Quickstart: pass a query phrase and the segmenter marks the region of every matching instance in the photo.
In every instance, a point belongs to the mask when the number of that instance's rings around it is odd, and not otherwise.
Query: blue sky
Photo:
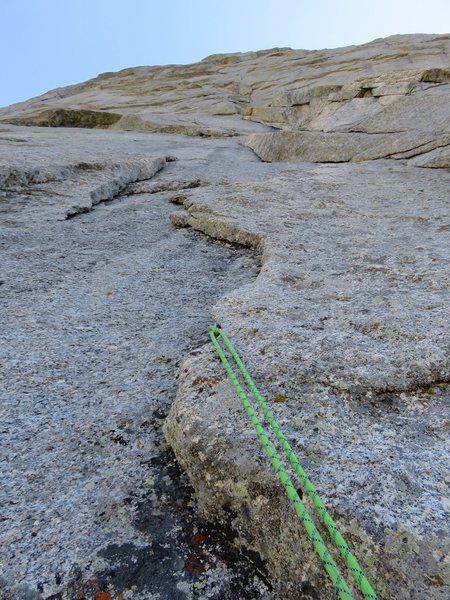
[[[115,71],[128,66],[194,62],[214,53],[256,50],[278,46],[311,49],[329,48],[362,43],[397,33],[444,33],[450,31],[450,0],[230,0],[224,1],[206,0],[40,0],[0,0],[0,45],[1,67],[0,107],[23,100],[57,87],[84,81],[106,71]]]

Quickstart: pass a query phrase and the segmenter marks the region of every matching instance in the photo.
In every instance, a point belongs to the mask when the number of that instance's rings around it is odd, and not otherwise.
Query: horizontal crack
[[[173,181],[175,180],[164,181],[140,182],[129,184],[122,193],[124,195],[151,194],[172,191],[179,191],[187,189],[193,189],[198,187],[207,185],[207,183],[197,179],[193,180],[185,180]]]
[[[103,183],[89,192],[87,204],[82,204],[74,206],[67,211],[65,216],[65,220],[69,220],[75,217],[92,211],[97,204],[108,202],[112,200],[124,191],[129,184],[150,179],[166,165],[166,158],[154,158],[152,159],[142,159],[112,166],[112,178]]]

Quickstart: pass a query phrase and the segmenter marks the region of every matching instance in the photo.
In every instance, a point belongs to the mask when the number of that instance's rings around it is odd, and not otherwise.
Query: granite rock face
[[[265,161],[354,162],[379,158],[406,158],[421,166],[450,167],[450,68],[448,58],[450,51],[450,36],[405,35],[376,40],[367,44],[332,50],[306,51],[285,48],[237,54],[211,56],[196,64],[129,68],[116,73],[105,73],[88,82],[51,91],[37,98],[0,110],[0,121],[26,125],[97,127],[217,137],[250,134],[244,142]],[[267,136],[270,127],[282,131]]]
[[[336,595],[271,467],[207,337],[206,323],[214,319],[226,330],[380,597],[391,600],[443,600],[449,596],[449,512],[448,441],[450,386],[449,302],[450,290],[449,36],[397,36],[356,47],[312,52],[286,49],[209,57],[196,65],[135,68],[113,73],[0,110],[0,152],[0,182],[5,253],[1,290],[7,314],[16,314],[17,322],[4,331],[8,364],[14,377],[7,464],[15,465],[15,419],[25,405],[47,423],[55,410],[63,434],[51,433],[52,449],[41,446],[46,436],[33,436],[33,419],[25,423],[28,436],[19,452],[36,458],[15,470],[12,481],[34,494],[36,504],[27,512],[15,496],[6,516],[19,525],[2,530],[9,589],[26,591],[29,598],[70,597],[87,587],[74,588],[73,564],[88,569],[75,583],[82,586],[94,576],[105,576],[103,592],[129,599],[145,598],[269,598],[271,593],[247,571],[245,592],[239,564],[225,573],[226,583],[215,586],[221,570],[202,559],[208,577],[188,586],[177,556],[167,550],[176,578],[169,589],[160,570],[154,585],[146,565],[154,565],[163,544],[155,529],[176,534],[179,523],[166,519],[169,476],[161,489],[161,426],[141,429],[146,413],[170,411],[164,425],[165,436],[194,488],[199,516],[227,531],[236,546],[265,571],[277,598],[331,600]],[[69,491],[81,486],[79,513],[64,521],[74,504],[72,492],[60,500],[49,529],[39,528],[40,546],[26,534],[33,510],[51,516],[52,494],[40,501],[35,481],[42,461],[47,465],[51,488],[51,451],[63,455],[67,437],[71,452],[92,452],[93,465],[58,473]],[[64,341],[69,333],[81,366],[75,375],[69,368]],[[129,443],[123,454],[114,446],[116,434]],[[76,530],[91,531],[91,544],[79,541]],[[106,429],[95,421],[100,410],[95,402],[101,403]],[[67,426],[59,393],[70,409]],[[117,489],[113,500],[107,499],[110,480]],[[123,468],[108,459],[123,455]],[[154,458],[146,476],[146,454]],[[115,299],[114,315],[104,306]],[[229,245],[219,247],[200,234]],[[46,343],[56,365],[47,362]],[[148,354],[151,374],[143,367]],[[72,332],[71,319],[82,329]]]
[[[255,282],[226,296],[214,308],[215,319],[228,331],[299,456],[383,598],[444,598],[448,593],[448,474],[448,410],[450,373],[448,332],[449,264],[449,175],[380,161],[363,165],[314,166],[220,189],[194,189],[185,204],[188,214],[185,224],[219,239],[252,246],[262,254],[263,266]],[[212,348],[207,346],[181,367],[178,395],[165,426],[168,439],[196,489],[203,512],[213,519],[231,519],[243,542],[267,560],[281,598],[304,598],[305,590],[316,590],[312,597],[334,598],[306,545],[300,525],[261,448],[254,432]]]
[[[88,130],[23,128],[11,126],[8,131],[0,127],[1,194],[0,199],[1,264],[0,269],[0,390],[1,427],[0,472],[0,596],[1,600],[75,599],[104,600],[170,599],[185,600],[195,594],[215,600],[234,600],[239,589],[247,600],[271,598],[267,587],[222,536],[197,518],[192,491],[163,438],[161,426],[176,393],[175,369],[189,351],[205,343],[210,307],[222,294],[253,279],[258,269],[251,251],[218,244],[193,231],[180,231],[171,226],[169,196],[197,184],[207,161],[211,180],[226,164],[239,176],[239,161],[259,164],[250,151],[229,143]],[[175,150],[180,160],[172,161]]]

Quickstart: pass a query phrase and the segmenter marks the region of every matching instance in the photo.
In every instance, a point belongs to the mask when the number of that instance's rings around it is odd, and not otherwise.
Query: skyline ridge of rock
[[[355,162],[383,158],[411,160],[417,166],[437,168],[450,166],[450,126],[447,118],[450,101],[450,35],[415,34],[381,38],[362,45],[326,50],[273,49],[251,52],[212,55],[194,64],[131,67],[112,73],[104,73],[86,82],[56,89],[24,102],[0,109],[0,122],[30,125],[93,127],[173,133],[211,137],[249,135],[243,141],[265,161]],[[385,135],[374,139],[374,133]]]

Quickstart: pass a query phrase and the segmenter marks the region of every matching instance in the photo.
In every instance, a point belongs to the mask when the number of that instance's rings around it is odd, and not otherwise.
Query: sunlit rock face
[[[420,166],[449,167],[450,121],[450,68],[448,60],[450,37],[445,35],[402,35],[374,41],[364,45],[328,50],[308,51],[285,48],[239,54],[213,55],[196,64],[129,68],[116,73],[105,73],[88,82],[51,91],[37,98],[0,110],[0,119],[11,123],[33,125],[112,128],[207,136],[251,135],[245,141],[264,161],[355,162],[380,158],[407,159]],[[283,132],[266,135],[267,126]]]

